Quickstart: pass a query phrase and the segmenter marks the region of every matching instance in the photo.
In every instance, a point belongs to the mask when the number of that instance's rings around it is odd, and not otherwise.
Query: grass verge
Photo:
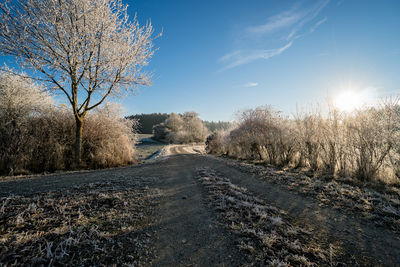
[[[395,186],[386,186],[378,190],[368,185],[359,185],[351,182],[351,180],[342,178],[338,179],[324,179],[316,177],[310,177],[302,173],[296,173],[277,169],[272,167],[252,164],[231,159],[222,158],[218,158],[230,166],[245,172],[254,174],[261,179],[280,185],[292,191],[315,198],[324,206],[328,206],[337,209],[355,212],[366,219],[373,221],[376,224],[390,229],[400,237],[400,189]]]
[[[63,191],[57,191],[29,196],[11,196],[0,199],[0,265],[75,265],[131,265],[136,266],[148,264],[152,258],[152,252],[148,245],[150,235],[147,228],[149,217],[153,210],[154,200],[159,192],[142,185],[138,185],[138,181],[119,181],[111,183],[94,183]]]
[[[207,168],[201,168],[197,170],[200,183],[204,186],[211,202],[211,205],[220,213],[226,227],[239,236],[238,247],[249,255],[249,262],[256,266],[315,266],[326,265],[335,266],[339,264],[335,261],[336,249],[332,245],[328,251],[320,247],[317,241],[313,239],[311,233],[305,230],[291,224],[287,218],[285,218],[285,213],[272,206],[267,204],[259,198],[253,196],[244,188],[232,184],[229,179],[217,175],[215,171]]]

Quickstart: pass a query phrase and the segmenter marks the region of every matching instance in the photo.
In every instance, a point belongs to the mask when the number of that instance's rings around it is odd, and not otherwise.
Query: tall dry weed
[[[331,107],[328,113],[324,115],[319,111],[297,113],[293,118],[284,117],[270,106],[265,106],[247,110],[240,115],[237,126],[227,132],[215,132],[207,138],[207,149],[209,153],[225,155],[241,159],[261,160],[272,165],[307,168],[312,172],[328,174],[332,176],[342,176],[351,177],[363,181],[372,181],[379,180],[387,182],[398,182],[400,175],[400,108],[398,98],[390,101],[383,102],[381,106],[360,109],[350,113],[341,112]]]

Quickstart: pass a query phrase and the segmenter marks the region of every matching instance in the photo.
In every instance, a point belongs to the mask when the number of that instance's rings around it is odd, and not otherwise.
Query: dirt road
[[[138,177],[149,181],[148,186],[160,189],[160,197],[152,223],[148,226],[152,245],[156,255],[152,262],[154,266],[235,266],[249,264],[247,254],[238,248],[237,236],[222,223],[217,209],[210,207],[205,195],[204,188],[198,183],[196,171],[200,168],[209,168],[229,179],[234,184],[245,188],[264,201],[286,212],[291,223],[311,230],[311,234],[317,239],[321,247],[328,249],[331,244],[341,248],[343,252],[338,261],[374,266],[400,266],[400,239],[390,231],[352,214],[320,206],[318,202],[252,176],[227,165],[223,162],[208,156],[192,154],[196,149],[188,150],[182,147],[169,148],[168,156],[146,164],[113,169],[43,176],[23,179],[11,179],[0,182],[0,198],[13,194],[26,195],[68,188],[100,181],[113,181],[113,179],[134,179]]]

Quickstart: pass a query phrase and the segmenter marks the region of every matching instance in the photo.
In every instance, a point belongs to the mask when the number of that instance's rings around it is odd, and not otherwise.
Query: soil
[[[154,266],[238,266],[252,264],[247,252],[240,248],[238,235],[227,227],[221,212],[211,205],[204,186],[198,182],[198,169],[207,168],[229,179],[232,184],[242,187],[269,205],[273,206],[285,213],[285,217],[291,224],[309,231],[320,247],[327,251],[333,246],[338,248],[335,262],[349,265],[376,266],[400,266],[400,237],[388,229],[380,227],[356,214],[345,210],[337,210],[321,205],[318,200],[290,191],[279,185],[264,179],[259,179],[253,174],[244,172],[210,156],[195,154],[181,154],[195,152],[196,149],[189,150],[178,146],[168,148],[167,156],[161,157],[148,163],[128,167],[89,171],[64,173],[40,176],[7,178],[0,181],[0,200],[15,195],[31,197],[52,191],[64,191],[77,187],[82,188],[93,183],[130,181],[134,182],[140,178],[141,185],[158,191],[156,204],[151,206],[152,212],[145,212],[147,225],[145,233],[149,239],[148,243],[154,253],[150,253],[146,262]]]

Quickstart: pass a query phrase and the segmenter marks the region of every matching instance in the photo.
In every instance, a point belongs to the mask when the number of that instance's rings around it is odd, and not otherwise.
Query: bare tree
[[[36,71],[35,78],[51,85],[52,89],[62,92],[67,98],[72,108],[76,124],[75,161],[80,164],[82,141],[82,131],[85,117],[89,111],[102,104],[109,95],[119,96],[123,93],[135,90],[138,85],[150,85],[151,74],[144,72],[142,67],[147,65],[154,52],[153,45],[153,29],[150,23],[140,27],[135,17],[131,22],[127,12],[127,6],[122,4],[121,0],[6,0],[0,3],[0,52],[5,55],[14,56],[22,62],[24,66]]]

